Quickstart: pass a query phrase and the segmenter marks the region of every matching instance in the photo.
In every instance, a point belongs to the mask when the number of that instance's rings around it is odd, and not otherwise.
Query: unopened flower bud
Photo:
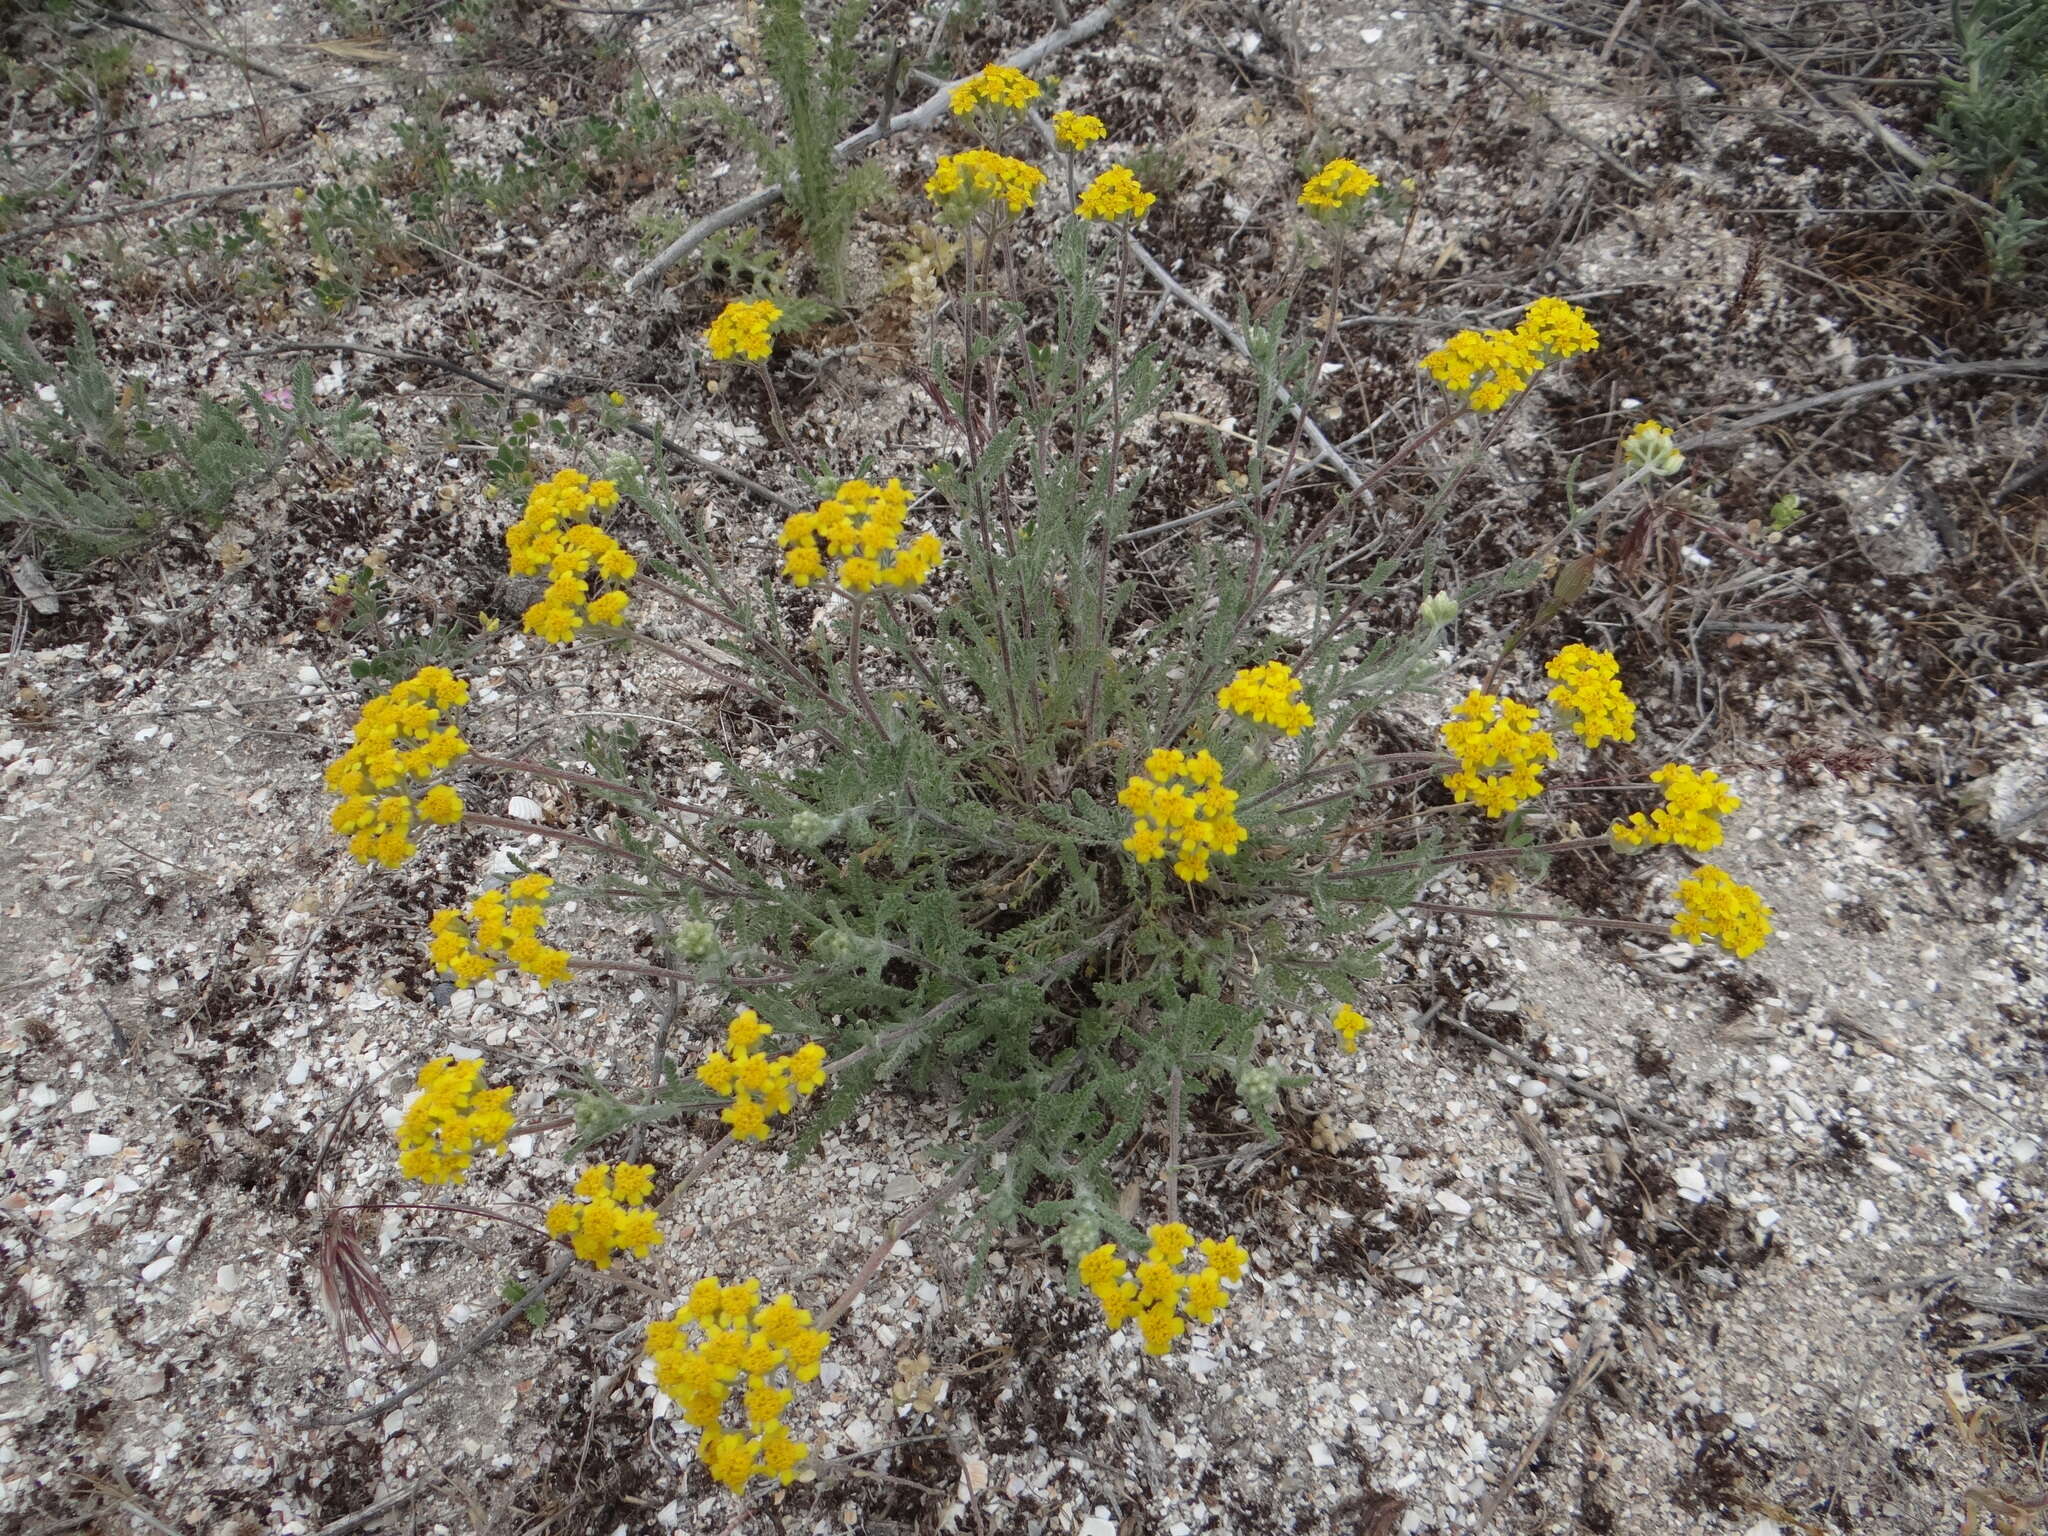
[[[838,832],[839,824],[837,818],[829,818],[807,809],[795,812],[788,820],[785,830],[785,838],[792,846],[808,849],[816,849]]]
[[[1460,605],[1446,590],[1422,600],[1418,611],[1422,622],[1432,630],[1445,628],[1456,619],[1460,611]]]
[[[1239,1095],[1248,1107],[1269,1112],[1278,1102],[1281,1074],[1275,1069],[1268,1067],[1251,1067],[1242,1072],[1238,1080]]]
[[[1624,461],[1630,469],[1646,471],[1653,476],[1666,477],[1678,474],[1683,468],[1685,460],[1671,433],[1658,422],[1651,420],[1638,425],[1623,442]]]
[[[711,923],[693,920],[680,923],[674,933],[673,946],[676,954],[687,963],[702,964],[716,958],[720,948],[715,929]]]

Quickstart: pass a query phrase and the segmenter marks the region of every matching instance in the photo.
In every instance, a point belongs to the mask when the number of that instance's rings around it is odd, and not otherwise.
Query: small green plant
[[[16,548],[27,547],[59,564],[78,565],[127,551],[182,526],[217,528],[235,497],[275,478],[298,445],[317,445],[349,457],[365,456],[379,446],[364,425],[366,412],[350,402],[325,410],[314,398],[310,369],[300,364],[288,404],[274,401],[245,386],[242,399],[233,405],[202,395],[184,419],[155,402],[141,379],[119,380],[104,367],[83,314],[70,313],[76,339],[61,365],[49,361],[30,339],[31,315],[13,288],[0,285],[0,373],[22,397],[18,408],[0,414],[0,523]]]
[[[1461,865],[1538,874],[1553,855],[1598,849],[1645,859],[1717,849],[1740,798],[1710,769],[1590,758],[1634,746],[1637,714],[1612,653],[1571,642],[1549,656],[1533,703],[1485,677],[1445,712],[1429,746],[1385,741],[1389,705],[1436,678],[1459,609],[1532,586],[1542,560],[1451,573],[1450,498],[1542,374],[1601,344],[1583,309],[1539,296],[1512,330],[1462,331],[1416,362],[1441,388],[1388,467],[1440,440],[1465,444],[1425,491],[1380,473],[1343,493],[1295,477],[1336,320],[1300,332],[1281,301],[1244,326],[1248,394],[1232,432],[1208,443],[1224,499],[1191,512],[1152,504],[1160,451],[1137,437],[1168,383],[1157,352],[1130,340],[1133,228],[1158,199],[1122,165],[1095,176],[1067,216],[1045,219],[1046,171],[987,147],[942,156],[925,187],[960,256],[947,276],[958,333],[933,339],[929,376],[949,430],[936,458],[817,476],[780,521],[709,523],[665,481],[665,458],[536,476],[504,543],[532,641],[657,653],[781,728],[766,751],[703,741],[726,797],[693,802],[634,751],[631,731],[581,733],[574,764],[490,756],[461,677],[431,665],[366,703],[326,776],[334,828],[360,862],[397,868],[419,852],[414,835],[493,827],[564,844],[564,873],[521,872],[428,923],[428,958],[461,986],[556,986],[604,971],[664,983],[672,996],[730,998],[725,1044],[675,1072],[661,1024],[653,1083],[589,1069],[572,1111],[537,1128],[575,1133],[572,1151],[630,1136],[634,1161],[589,1166],[547,1230],[599,1268],[623,1252],[659,1264],[658,1161],[637,1162],[653,1127],[691,1119],[733,1157],[784,1135],[797,1156],[877,1099],[929,1099],[943,1110],[952,1178],[896,1222],[824,1317],[705,1279],[682,1314],[648,1325],[647,1348],[715,1480],[737,1494],[759,1475],[787,1479],[806,1449],[781,1431],[783,1365],[801,1381],[902,1233],[972,1186],[985,1229],[1038,1228],[1118,1330],[1130,1322],[1150,1355],[1219,1320],[1250,1255],[1232,1234],[1199,1239],[1178,1217],[1179,1146],[1196,1096],[1212,1095],[1271,1137],[1286,1063],[1319,1038],[1351,1055],[1370,1026],[1354,1003],[1408,913],[1544,918],[1755,953],[1772,931],[1759,894],[1707,863],[1676,884],[1670,923],[1449,905],[1427,889]],[[512,1134],[511,1087],[480,1088],[482,1067],[437,1059],[396,1134],[417,1178],[458,1178]],[[581,833],[472,811],[458,783],[477,773],[549,779],[607,807],[603,824]],[[1328,239],[1338,289],[1376,177],[1332,160],[1298,199]],[[1685,466],[1669,432],[1645,421],[1620,445],[1624,472],[1600,502],[1563,518],[1558,540]],[[577,956],[541,928],[591,908],[646,921],[655,955]],[[996,65],[953,102],[990,141],[1018,127],[1036,82]],[[735,301],[706,344],[752,366],[771,355],[772,303]],[[1165,1147],[1161,1220],[1140,1230],[1124,1194],[1163,1173],[1146,1131]],[[1634,794],[1642,809],[1582,836],[1591,791]],[[751,1439],[719,1417],[743,1367]],[[660,533],[627,547],[612,529],[631,507]],[[673,618],[706,639],[664,639]]]
[[[1956,74],[1950,79],[1935,132],[1947,144],[1949,160],[1974,190],[2000,211],[1985,226],[1987,254],[1995,276],[2013,278],[2024,270],[2030,251],[2048,229],[2048,7],[2035,0],[1953,0],[1952,14],[1956,37]]]
[[[799,214],[818,280],[835,305],[846,300],[845,246],[858,211],[879,196],[884,183],[880,169],[871,164],[843,168],[833,152],[861,106],[861,68],[852,40],[867,10],[867,0],[845,0],[821,33],[806,20],[803,0],[766,0],[762,37],[763,54],[783,104],[787,142],[778,144],[737,114],[726,114],[727,120],[753,148],[767,177],[783,184],[786,199]]]

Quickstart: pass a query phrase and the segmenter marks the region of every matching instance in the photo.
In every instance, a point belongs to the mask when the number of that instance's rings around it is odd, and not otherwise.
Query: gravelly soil
[[[1162,1364],[1105,1335],[1051,1252],[1009,1240],[974,1275],[974,1225],[928,1222],[899,1243],[842,1327],[806,1416],[820,1478],[741,1507],[708,1486],[639,1360],[639,1323],[706,1271],[834,1295],[902,1213],[945,1182],[939,1108],[887,1094],[800,1165],[730,1157],[669,1211],[669,1242],[649,1263],[573,1275],[482,1351],[466,1343],[552,1256],[510,1227],[422,1213],[366,1215],[363,1237],[392,1293],[405,1358],[338,1349],[316,1295],[323,1212],[400,1197],[388,1136],[418,1062],[448,1048],[481,1049],[531,1120],[558,1113],[587,1062],[612,1081],[644,1077],[663,996],[617,985],[449,994],[420,954],[425,915],[471,890],[494,856],[482,838],[445,837],[399,874],[360,872],[327,835],[319,777],[362,695],[351,660],[477,610],[513,612],[485,459],[504,431],[495,403],[435,370],[351,353],[315,366],[371,406],[388,454],[367,467],[317,462],[207,536],[65,580],[58,614],[25,613],[0,731],[0,1061],[5,1067],[0,1507],[26,1531],[1369,1531],[1684,1532],[1947,1532],[2042,1497],[2044,1118],[2048,759],[2038,381],[1959,373],[1739,432],[1612,544],[1566,635],[1615,648],[1643,705],[1643,764],[1684,753],[1721,767],[1746,800],[1725,862],[1770,896],[1781,937],[1746,965],[1547,923],[1419,916],[1401,925],[1365,1051],[1342,1057],[1316,1019],[1274,1019],[1268,1059],[1303,1078],[1269,1143],[1226,1097],[1194,1103],[1180,1199],[1197,1228],[1240,1233],[1256,1260],[1225,1321]],[[1224,307],[1330,300],[1286,209],[1302,165],[1342,151],[1418,187],[1414,218],[1375,229],[1353,284],[1324,426],[1362,464],[1426,416],[1413,358],[1457,325],[1501,322],[1539,291],[1586,304],[1607,340],[1565,386],[1548,387],[1454,507],[1474,567],[1538,547],[1572,454],[1593,474],[1643,413],[1702,438],[1773,404],[1942,365],[2040,356],[2042,310],[1981,281],[1968,232],[1918,195],[1825,75],[1878,52],[1886,79],[1930,72],[1920,11],[1796,20],[1742,5],[1727,26],[1579,5],[1544,23],[1496,8],[1266,10],[1145,6],[1051,67],[1170,188],[1144,236],[1184,285]],[[361,300],[331,316],[304,302],[311,258],[283,240],[292,285],[252,295],[171,268],[140,218],[16,246],[32,267],[68,261],[110,357],[163,394],[288,377],[280,342],[334,340],[441,355],[508,382],[626,398],[685,447],[793,489],[757,390],[708,391],[691,346],[721,291],[697,276],[625,300],[646,216],[703,214],[756,185],[752,163],[709,122],[690,131],[687,175],[597,174],[561,209],[478,225],[473,243],[371,272]],[[523,9],[483,43],[438,20],[391,28],[379,62],[268,49],[315,97],[146,35],[152,175],[166,188],[341,174],[393,154],[419,81],[484,48],[488,93],[464,82],[438,106],[458,164],[488,164],[642,72],[665,94],[760,98],[754,15],[723,5],[637,18]],[[884,281],[908,239],[932,137],[886,146],[897,190],[855,233],[855,319],[806,338],[775,365],[792,435],[817,460],[907,474],[955,447],[915,371],[933,317]],[[492,747],[573,754],[586,724],[630,717],[649,761],[694,799],[723,793],[705,744],[765,749],[761,728],[658,659],[549,655],[502,632],[468,660]],[[1145,513],[1163,519],[1210,494],[1204,423],[1245,415],[1249,379],[1187,307],[1148,292],[1133,321],[1177,370],[1171,400],[1137,438],[1162,461]],[[1654,918],[1653,881],[1609,859],[1559,863],[1536,890],[1447,882],[1439,900]],[[1389,727],[1421,740],[1525,612],[1464,619],[1438,696],[1411,700]],[[556,1134],[518,1137],[490,1196],[531,1217],[571,1173]],[[773,546],[768,508],[694,475],[681,484],[751,569]],[[209,24],[239,46],[346,36],[333,14],[294,4]],[[1058,24],[1026,6],[966,22],[948,57],[972,66]],[[484,781],[486,806],[576,827],[592,808],[561,789]],[[369,566],[385,583],[381,629],[340,627],[328,583]],[[686,1060],[723,1025],[725,997],[686,991],[672,1048]],[[1873,85],[1846,98],[1917,137],[1927,97]],[[936,54],[938,17],[891,3],[867,30]],[[634,449],[582,413],[548,463]],[[706,1128],[665,1126],[643,1148],[666,1173],[698,1158]],[[449,1361],[445,1380],[362,1423],[326,1426]],[[634,954],[631,929],[586,913],[577,951]],[[1809,514],[1778,542],[1744,528],[1791,490]],[[1135,1200],[1158,1203],[1158,1139],[1124,1169]],[[45,101],[16,141],[91,126]],[[157,192],[97,182],[78,215]]]

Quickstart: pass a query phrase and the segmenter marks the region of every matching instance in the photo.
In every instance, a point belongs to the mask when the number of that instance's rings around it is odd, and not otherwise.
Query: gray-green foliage
[[[118,379],[104,366],[85,316],[72,311],[75,340],[60,362],[47,358],[30,337],[31,315],[14,288],[0,283],[0,378],[19,399],[13,409],[0,410],[0,524],[14,548],[27,547],[59,564],[76,565],[127,551],[181,527],[217,528],[235,496],[274,480],[298,445],[316,443],[352,457],[374,451],[377,442],[364,426],[365,411],[350,402],[324,410],[314,398],[309,368],[299,366],[289,406],[273,404],[247,385],[234,405],[202,395],[181,413],[164,408],[139,378]]]
[[[1164,377],[1150,351],[1103,360],[1105,259],[1071,221],[1038,294],[983,297],[968,373],[935,355],[948,409],[967,428],[968,458],[936,472],[908,530],[938,529],[949,552],[942,597],[874,593],[793,624],[768,572],[736,579],[655,483],[635,486],[682,554],[662,575],[727,624],[717,663],[814,748],[723,764],[745,823],[711,828],[621,813],[616,834],[632,843],[655,820],[698,859],[600,891],[628,910],[671,911],[672,961],[761,1013],[785,1040],[818,1039],[841,1065],[798,1147],[807,1148],[880,1085],[937,1098],[956,1113],[962,1146],[981,1150],[987,1216],[1074,1232],[1130,1231],[1117,1215],[1118,1156],[1162,1106],[1225,1085],[1266,1125],[1280,1079],[1258,1052],[1258,1027],[1292,1005],[1327,1014],[1377,969],[1372,928],[1412,898],[1438,846],[1433,836],[1409,836],[1387,861],[1357,814],[1384,773],[1343,746],[1354,726],[1433,668],[1434,626],[1419,621],[1369,635],[1354,632],[1363,606],[1389,591],[1428,591],[1437,574],[1429,517],[1383,519],[1374,533],[1277,491],[1255,453],[1235,517],[1151,544],[1105,580],[1104,556],[1130,528],[1143,473],[1114,474],[1111,447],[1157,405]],[[1118,791],[1155,746],[1205,747],[1220,759],[1250,840],[1198,886],[1131,859]],[[1298,621],[1287,654],[1320,718],[1295,742],[1214,706],[1235,669],[1270,659],[1281,612]],[[1314,346],[1288,341],[1282,311],[1251,330],[1256,405],[1241,429],[1257,442],[1288,441],[1281,384],[1313,375]],[[584,1140],[702,1108],[711,1097],[687,1080],[638,1110],[600,1094],[590,1101]],[[627,779],[630,739],[591,739],[584,752],[602,771]]]
[[[798,212],[818,275],[829,297],[837,304],[846,300],[845,245],[855,217],[882,190],[882,176],[874,165],[842,166],[834,156],[834,146],[847,133],[862,102],[861,67],[853,42],[869,0],[844,0],[820,35],[805,17],[803,0],[766,0],[762,39],[763,54],[782,101],[788,142],[774,144],[754,130],[747,130],[768,177],[783,184],[786,199]]]
[[[1984,235],[1994,271],[2008,278],[2021,272],[2028,251],[2048,229],[2048,7],[2039,0],[1977,0],[1969,6],[1954,0],[1953,13],[1957,50],[1956,73],[1949,83],[1935,133],[1946,143],[1951,161],[1972,188],[2000,210],[1987,224]]]

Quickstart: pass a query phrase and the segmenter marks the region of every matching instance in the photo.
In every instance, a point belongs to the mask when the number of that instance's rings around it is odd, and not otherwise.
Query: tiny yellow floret
[[[396,1132],[400,1173],[428,1184],[462,1183],[478,1149],[502,1152],[515,1121],[507,1106],[514,1095],[513,1087],[478,1088],[482,1062],[443,1056],[425,1063],[417,1077],[418,1094],[405,1111]]]
[[[1081,152],[1106,136],[1106,127],[1098,116],[1066,110],[1053,114],[1051,124],[1057,144],[1070,152]]]
[[[1081,193],[1076,208],[1077,215],[1086,220],[1109,222],[1126,219],[1133,224],[1144,216],[1156,201],[1156,196],[1145,190],[1131,171],[1123,165],[1114,165],[1095,178]]]
[[[1572,643],[1562,648],[1546,665],[1547,675],[1559,682],[1546,697],[1565,717],[1570,729],[1590,748],[1597,748],[1607,739],[1633,743],[1636,708],[1618,681],[1618,663],[1612,653]]]
[[[953,88],[949,100],[951,111],[955,116],[968,116],[984,108],[1000,110],[1021,111],[1041,95],[1041,86],[1023,72],[1007,65],[991,63]]]
[[[1341,213],[1367,196],[1380,185],[1378,177],[1346,157],[1331,160],[1303,184],[1297,200],[1298,204],[1322,214]]]
[[[1680,909],[1671,929],[1673,936],[1696,944],[1711,939],[1737,958],[1745,958],[1761,949],[1773,931],[1772,912],[1754,889],[1733,880],[1726,872],[1713,865],[1702,865],[1695,874],[1679,884],[1676,894]]]
[[[1632,851],[1668,844],[1703,852],[1719,847],[1725,838],[1720,818],[1738,809],[1742,802],[1715,772],[1675,763],[1666,765],[1650,774],[1651,781],[1663,787],[1664,803],[1647,816],[1640,812],[1610,826],[1609,835],[1616,847]]]
[[[1115,1243],[1106,1243],[1080,1257],[1076,1276],[1102,1307],[1106,1326],[1113,1332],[1135,1321],[1145,1353],[1156,1356],[1168,1354],[1174,1340],[1184,1335],[1188,1321],[1205,1326],[1214,1321],[1229,1303],[1230,1293],[1225,1287],[1241,1281],[1249,1257],[1234,1237],[1197,1240],[1182,1223],[1166,1223],[1149,1228],[1150,1245],[1143,1261],[1134,1268],[1118,1255]],[[1179,1268],[1192,1252],[1200,1255],[1203,1267],[1189,1274]]]
[[[1217,693],[1217,707],[1279,730],[1291,737],[1316,724],[1311,708],[1297,698],[1303,686],[1285,662],[1277,660],[1238,671],[1232,681]]]
[[[1232,856],[1248,834],[1233,814],[1239,795],[1223,785],[1221,764],[1206,750],[1190,753],[1161,748],[1148,755],[1144,774],[1131,777],[1117,798],[1133,814],[1133,832],[1122,844],[1141,865],[1174,853],[1173,873],[1190,885],[1208,880],[1212,855]]]
[[[729,1021],[725,1050],[713,1053],[696,1071],[697,1079],[715,1093],[735,1100],[720,1113],[736,1140],[767,1140],[772,1116],[790,1114],[798,1097],[808,1097],[826,1081],[824,1048],[813,1041],[792,1053],[772,1058],[754,1049],[774,1032],[750,1007]]]
[[[1362,1033],[1369,1032],[1372,1026],[1367,1019],[1349,1004],[1343,1004],[1338,1010],[1332,1022],[1332,1028],[1339,1037],[1347,1054],[1355,1054],[1358,1048],[1357,1039]]]
[[[736,301],[726,304],[705,332],[705,338],[714,360],[727,361],[737,358],[756,362],[765,361],[771,354],[773,346],[772,325],[784,315],[782,309],[770,300]]]
[[[1535,374],[1551,363],[1597,349],[1599,333],[1586,321],[1584,311],[1560,299],[1546,296],[1528,306],[1521,324],[1513,330],[1462,331],[1422,360],[1421,366],[1452,394],[1460,397],[1476,412],[1499,410],[1528,386]]]

